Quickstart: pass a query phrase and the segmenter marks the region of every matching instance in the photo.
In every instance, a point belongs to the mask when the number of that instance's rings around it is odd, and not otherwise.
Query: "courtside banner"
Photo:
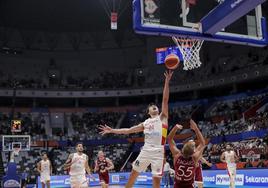
[[[69,188],[70,186],[70,176],[66,175],[64,176],[51,176],[51,187],[56,188]],[[118,184],[125,185],[127,182],[129,178],[130,173],[110,173],[109,178],[110,176],[110,184],[113,185]],[[138,177],[136,183],[136,184],[145,185],[152,185],[152,177],[151,173],[141,173]],[[95,181],[91,178],[88,177],[88,180],[90,180],[90,186],[93,186],[100,185],[99,180],[99,178],[97,174],[93,174],[94,178],[95,176]],[[38,188],[39,188],[43,187],[41,186],[40,177],[38,177],[38,183],[37,181]]]
[[[268,169],[250,169],[248,170],[237,170],[236,183],[236,187],[247,188],[258,188],[262,187],[268,188]],[[229,183],[229,177],[226,170],[203,170],[204,187],[218,188],[224,188],[228,187]],[[51,176],[51,187],[56,188],[70,188],[70,176]],[[129,173],[110,173],[110,184],[113,185],[117,184],[118,185],[125,185],[129,178]],[[136,184],[139,185],[152,185],[152,177],[151,173],[141,173],[137,179]],[[90,185],[93,186],[100,185],[98,175],[94,174],[95,181],[91,178],[87,177],[90,181]],[[40,177],[38,177],[38,188],[41,188]]]
[[[263,187],[267,188],[268,186],[268,169],[250,169],[246,170],[237,170],[236,181],[236,187],[247,188],[258,188]],[[226,170],[203,170],[204,187],[211,187],[215,188],[220,187],[225,187],[229,185],[229,177]]]

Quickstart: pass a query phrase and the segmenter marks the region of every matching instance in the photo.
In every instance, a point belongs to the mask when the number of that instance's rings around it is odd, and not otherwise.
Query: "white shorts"
[[[88,183],[89,183],[85,175],[71,175],[70,178],[70,182],[71,188],[87,188],[89,187]]]
[[[228,163],[227,166],[227,170],[230,177],[235,177],[236,175],[236,164],[234,163]]]
[[[50,175],[48,174],[41,174],[40,177],[40,182],[45,183],[47,183],[47,181],[50,181]]]
[[[152,147],[144,146],[141,151],[139,155],[132,165],[134,170],[140,173],[145,171],[151,163],[152,175],[155,176],[161,177],[163,173],[164,159],[164,147],[156,147],[158,148]]]

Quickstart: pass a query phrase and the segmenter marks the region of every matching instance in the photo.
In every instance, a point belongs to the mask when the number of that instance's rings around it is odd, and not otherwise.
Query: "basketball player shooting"
[[[200,159],[198,165],[195,170],[195,179],[194,179],[196,187],[201,188],[203,188],[203,177],[202,168],[202,164],[206,164],[207,166],[212,167],[212,163],[209,163],[204,157],[200,157],[202,158]],[[189,142],[194,142],[193,144],[195,144],[195,143],[194,140],[189,140]]]
[[[133,163],[133,168],[130,175],[129,179],[125,187],[128,188],[132,188],[139,174],[147,169],[147,167],[151,164],[153,179],[153,188],[159,188],[163,170],[164,158],[164,146],[166,142],[167,131],[168,125],[168,112],[169,90],[169,83],[171,78],[174,72],[169,70],[164,73],[165,77],[165,81],[163,93],[162,106],[162,111],[160,114],[158,108],[155,104],[150,104],[147,109],[150,117],[142,123],[139,124],[130,128],[118,129],[113,129],[106,125],[104,126],[100,125],[101,134],[103,135],[111,133],[114,134],[129,134],[133,133],[144,132],[145,138],[143,147],[138,157]]]
[[[71,188],[87,188],[89,187],[89,183],[87,180],[86,176],[86,172],[94,179],[95,179],[91,174],[91,172],[88,163],[88,156],[82,152],[84,151],[83,145],[82,143],[78,143],[76,146],[76,153],[74,153],[70,154],[67,160],[64,165],[64,169],[70,169],[69,173],[70,175],[70,180]]]
[[[110,159],[105,157],[105,155],[103,151],[99,151],[98,154],[96,162],[95,160],[95,165],[94,172],[98,172],[99,176],[100,183],[102,187],[103,188],[108,188],[109,184],[109,171],[113,169],[114,169],[114,165]]]
[[[230,144],[227,144],[226,147],[226,151],[222,153],[221,158],[221,160],[222,162],[227,164],[227,169],[230,181],[230,188],[234,188],[235,186],[236,169],[236,161],[238,161],[238,157],[234,151],[234,149],[233,151]]]
[[[195,133],[197,137],[199,144],[197,148],[195,148],[195,142],[193,141],[189,141],[185,143],[181,151],[176,147],[176,143],[174,141],[174,135],[175,137],[177,131],[183,129],[182,125],[180,125],[176,124],[171,131],[168,136],[168,139],[170,150],[172,153],[174,162],[175,174],[175,179],[174,188],[194,188],[194,185],[195,171],[199,164],[199,162],[202,157],[203,151],[205,147],[205,140],[196,123],[192,120],[190,120],[190,126],[191,128]]]
[[[52,174],[52,166],[50,160],[48,158],[47,153],[42,153],[42,159],[41,161],[37,163],[37,170],[40,174],[40,181],[42,184],[42,188],[46,188],[44,187],[50,188],[50,177]]]

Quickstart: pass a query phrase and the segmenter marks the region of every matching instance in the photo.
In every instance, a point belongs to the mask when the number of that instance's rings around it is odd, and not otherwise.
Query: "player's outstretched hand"
[[[174,125],[176,126],[178,130],[182,130],[183,128],[183,126],[179,124]]]
[[[196,123],[191,119],[190,122],[190,128],[195,131],[196,130],[198,130],[198,127]]]
[[[101,129],[100,134],[103,135],[107,134],[112,133],[112,128],[106,125],[102,126],[104,125],[100,125],[99,127],[100,131]]]
[[[165,78],[165,81],[168,82],[169,82],[172,77],[173,73],[173,71],[171,70],[166,70],[164,74]]]

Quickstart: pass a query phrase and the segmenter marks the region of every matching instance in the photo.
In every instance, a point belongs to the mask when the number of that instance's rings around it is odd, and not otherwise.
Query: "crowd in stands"
[[[251,162],[262,160],[268,160],[268,147],[266,143],[260,138],[254,138],[256,139],[244,140],[237,142],[231,142],[232,147],[236,153],[237,153],[240,158],[239,161],[242,162],[246,162],[247,159],[250,159]],[[226,143],[216,144],[209,144],[204,152],[204,157],[206,158],[213,163],[221,163],[220,158],[221,154],[225,151],[226,145],[230,143],[224,142]],[[241,152],[247,150],[248,150],[251,149],[259,149],[254,151],[256,152],[254,153],[250,153],[250,152],[245,155]]]
[[[0,135],[11,135],[11,120],[15,120],[17,119],[21,120],[21,133],[15,133],[17,134],[32,135],[30,136],[41,135],[45,135],[44,121],[45,121],[41,115],[38,115],[34,117],[30,114],[23,114],[18,112],[12,117],[10,114],[0,113]]]
[[[142,106],[140,111],[136,112],[121,113],[117,112],[87,112],[73,113],[69,115],[69,123],[72,125],[73,131],[60,132],[59,138],[53,138],[64,140],[70,139],[72,141],[85,140],[100,139],[101,137],[99,134],[98,126],[106,124],[112,127],[129,127],[138,124],[148,118],[148,115],[146,111],[146,106]],[[210,118],[197,122],[205,137],[210,137],[223,136],[240,133],[246,131],[260,130],[268,127],[268,116],[266,111],[248,119],[242,118],[237,119],[225,118],[219,122],[215,122]],[[22,130],[23,134],[39,135],[43,135],[47,132],[44,129],[45,120],[42,113],[36,115],[29,113],[16,113],[12,119],[22,119]],[[190,118],[195,111],[199,108],[199,105],[192,105],[177,105],[170,107],[169,114],[169,130],[174,125]],[[266,95],[266,94],[259,95],[240,99],[241,100],[234,100],[232,103],[228,102],[217,102],[211,110],[207,114],[213,114],[216,104],[223,104],[229,105],[235,103],[242,104],[247,100],[252,106]],[[10,134],[10,115],[2,113],[0,116],[0,127],[1,125],[0,134]],[[245,105],[244,110],[251,107],[249,105]],[[239,111],[236,113],[240,113],[240,118],[243,111]],[[113,137],[113,135],[108,135],[105,137]],[[69,132],[68,137],[65,133]]]
[[[263,93],[265,94],[262,94],[254,96],[250,96],[239,99],[233,100],[220,101],[214,104],[210,111],[205,115],[208,116],[210,117],[213,116],[229,115],[229,117],[233,119],[239,114],[240,114],[259,102],[262,99],[268,95],[267,93]]]
[[[224,136],[232,134],[236,134],[241,133],[247,131],[251,131],[264,129],[268,127],[268,114],[266,113],[262,113],[254,117],[250,118],[246,120],[242,118],[242,119],[232,121],[230,120],[226,121],[222,121],[219,123],[214,123],[207,121],[203,121],[199,122],[199,126],[201,129],[205,137],[209,137]]]
[[[75,77],[69,76],[66,78],[66,82],[64,85],[62,82],[60,87],[67,89],[73,88],[88,89],[110,89],[123,88],[127,88],[131,87],[130,79],[129,78],[129,74],[126,72],[112,72],[106,71],[104,72],[99,74],[99,76],[91,79],[86,77]]]
[[[77,75],[67,75],[63,72],[61,72],[61,76],[57,78],[56,84],[49,84],[49,78],[42,80],[38,78],[29,78],[27,74],[27,78],[18,78],[8,75],[3,76],[4,72],[0,73],[0,88],[13,88],[15,79],[17,83],[17,88],[23,88],[30,89],[28,88],[39,89],[53,88],[68,89],[114,89],[129,88],[144,87],[158,87],[162,86],[164,80],[163,77],[163,67],[155,67],[157,68],[149,67],[153,70],[149,70],[145,67],[141,69],[142,74],[137,73],[137,71],[127,70],[120,72],[113,72],[107,69],[100,73],[97,73],[94,77]],[[220,57],[213,62],[208,59],[204,60],[207,61],[196,71],[180,71],[172,76],[174,77],[171,81],[171,85],[178,85],[178,79],[180,84],[184,84],[194,82],[199,82],[203,80],[213,79],[220,75],[233,74],[238,71],[245,70],[245,69],[250,70],[255,67],[258,66],[266,65],[268,61],[268,56],[266,50],[258,52],[248,52],[248,54],[242,54],[238,56]],[[218,108],[225,108],[225,106],[221,106]]]
[[[44,84],[40,79],[30,78],[32,79],[21,79],[9,78],[7,79],[0,79],[0,88],[12,88],[16,87],[18,89],[44,89],[48,88],[48,86],[45,82]]]
[[[73,137],[73,141],[84,140],[88,140],[100,138],[98,126],[107,124],[108,125],[114,127],[116,126],[122,114],[120,113],[113,112],[101,113],[94,113],[86,112],[88,113],[73,114],[75,113],[72,114],[70,119],[73,126],[74,132]],[[106,135],[110,137],[114,135]]]

